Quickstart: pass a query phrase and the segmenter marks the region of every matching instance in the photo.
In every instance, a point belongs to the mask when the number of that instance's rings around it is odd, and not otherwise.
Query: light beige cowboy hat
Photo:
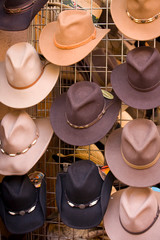
[[[53,131],[49,119],[45,118],[41,119],[33,119],[24,111],[20,111],[16,110],[18,111],[13,111],[6,114],[3,118],[0,124],[0,174],[5,175],[22,175],[26,173],[33,167],[43,154],[47,148],[53,134]]]
[[[15,108],[26,108],[34,105],[38,103],[44,99],[49,93],[55,85],[58,79],[59,73],[59,67],[49,63],[43,66],[42,62],[41,62],[37,52],[32,45],[26,42],[21,42],[13,45],[7,50],[6,54],[5,61],[0,63],[0,74],[1,78],[0,85],[0,101],[4,104],[10,107]]]
[[[39,43],[40,45],[40,49],[45,58],[49,61],[57,65],[64,66],[71,65],[79,61],[88,55],[98,44],[102,39],[109,31],[109,29],[104,29],[96,28],[93,23],[91,15],[87,11],[81,10],[66,10],[59,13],[57,21],[51,22],[46,25],[43,29],[40,35]]]
[[[132,39],[140,40],[143,41],[153,39],[159,36],[160,34],[160,2],[156,0],[145,0],[147,1],[139,0],[112,0],[111,3],[111,14],[114,21],[117,27],[123,34]]]

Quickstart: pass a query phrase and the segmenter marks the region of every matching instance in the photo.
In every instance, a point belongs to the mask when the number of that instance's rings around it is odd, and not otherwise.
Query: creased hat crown
[[[35,83],[37,79],[38,79],[42,72],[42,65],[39,57],[38,54],[32,45],[26,42],[22,42],[14,45],[10,47],[6,53],[5,64],[6,74],[8,82],[12,87],[17,88],[22,88],[22,89],[30,86]]]

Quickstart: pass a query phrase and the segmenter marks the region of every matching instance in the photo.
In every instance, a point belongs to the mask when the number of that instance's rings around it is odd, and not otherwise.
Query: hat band
[[[160,12],[152,17],[147,19],[138,19],[134,17],[130,14],[128,10],[126,10],[127,15],[130,19],[136,23],[141,24],[143,24],[150,23],[159,18],[160,14]]]
[[[3,6],[3,7],[6,13],[13,14],[15,14],[25,12],[32,8],[32,7],[36,1],[36,0],[32,1],[31,3],[19,8],[12,8],[14,9],[8,8],[6,7],[5,2]]]
[[[135,169],[140,170],[148,169],[149,168],[156,164],[156,163],[159,159],[160,158],[160,154],[159,152],[155,159],[151,162],[145,165],[136,165],[129,162],[125,157],[121,148],[121,154],[123,159],[128,166]]]
[[[160,82],[160,81],[151,87],[143,89],[141,88],[139,88],[132,84],[129,80],[128,78],[128,83],[129,83],[131,87],[138,91],[143,92],[148,92],[153,90],[157,87],[159,86]]]
[[[88,203],[84,204],[78,204],[71,202],[68,198],[66,192],[65,194],[67,201],[68,205],[73,208],[73,207],[81,209],[86,209],[84,208],[95,206],[99,200],[100,198],[100,196],[95,199],[92,201]]]
[[[103,116],[106,112],[109,107],[115,102],[113,101],[111,101],[106,107],[106,103],[105,103],[103,108],[101,112],[96,119],[89,123],[88,124],[79,126],[72,123],[68,120],[66,113],[65,114],[67,123],[72,127],[76,129],[84,129],[90,127],[99,121]]]
[[[94,31],[91,36],[90,36],[86,39],[78,43],[69,45],[65,45],[59,44],[56,40],[54,35],[54,42],[55,46],[61,49],[67,50],[76,48],[82,46],[86,44],[92,40],[94,40],[96,37],[96,28],[94,28]]]
[[[156,215],[153,221],[147,228],[142,231],[138,232],[132,232],[125,228],[121,220],[120,215],[119,218],[120,223],[124,230],[130,234],[139,235],[137,234],[142,234],[149,230],[154,224],[157,220],[159,216],[160,213],[159,206],[158,206]]]
[[[2,153],[7,155],[11,157],[14,157],[18,155],[26,153],[33,145],[35,145],[39,136],[38,132],[37,134],[36,132],[36,137],[33,141],[27,148],[20,152],[14,153],[14,154],[6,152],[2,147],[0,149]],[[0,140],[0,146],[2,146],[2,142]]]

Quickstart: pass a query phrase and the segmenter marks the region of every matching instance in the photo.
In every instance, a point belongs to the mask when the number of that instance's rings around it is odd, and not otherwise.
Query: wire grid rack
[[[156,47],[156,39],[143,43],[138,41],[136,42],[127,38],[119,32],[112,20],[110,13],[110,1],[107,0],[101,4],[102,15],[99,20],[95,25],[104,28],[110,28],[111,30],[109,34],[101,41],[94,51],[91,52],[88,57],[79,64],[79,63],[66,67],[61,67],[58,81],[52,92],[40,103],[34,107],[27,109],[30,114],[34,117],[48,117],[50,108],[52,103],[57,96],[64,92],[66,92],[71,85],[76,82],[85,80],[98,82],[101,88],[111,91],[110,76],[112,70],[116,65],[125,62],[127,52],[135,47],[144,44]],[[42,240],[75,239],[79,240],[90,239],[100,239],[109,240],[109,239],[104,230],[103,223],[93,229],[85,230],[80,230],[72,229],[64,225],[60,220],[56,205],[55,196],[55,191],[56,177],[58,172],[67,170],[68,165],[75,161],[75,154],[77,147],[69,145],[61,141],[58,137],[54,135],[46,152],[31,171],[36,170],[42,171],[46,175],[47,189],[47,216],[44,226],[33,232],[26,235],[24,239],[31,240]],[[56,2],[57,5],[50,0],[37,15],[30,25],[28,36],[28,40],[36,49],[42,58],[39,47],[39,36],[44,26],[48,23],[56,20],[59,13],[65,9],[62,2]],[[143,117],[149,118],[158,123],[159,123],[159,108],[151,110],[150,112],[130,108],[122,103],[121,110],[117,122],[110,132],[118,125],[123,127],[127,122],[134,118]],[[52,155],[61,154],[74,154],[73,159],[71,163],[64,163],[60,156],[56,161]],[[99,143],[99,150],[94,151],[100,151],[104,156],[104,145],[108,136],[104,137]],[[121,182],[115,180],[115,186],[117,190],[125,187]],[[92,15],[93,8],[93,2],[90,0],[90,8],[86,8]],[[75,8],[78,8],[78,2],[75,1]],[[82,147],[81,152],[86,151]],[[89,157],[90,155],[90,146],[89,148]],[[96,49],[101,49],[100,51]]]

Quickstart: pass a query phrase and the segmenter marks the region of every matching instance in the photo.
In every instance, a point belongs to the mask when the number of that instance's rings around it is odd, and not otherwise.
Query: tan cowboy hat
[[[53,132],[49,119],[45,118],[46,119],[37,119],[33,120],[25,111],[13,111],[6,114],[3,118],[0,124],[0,174],[5,175],[22,175],[28,172],[36,163],[44,153],[51,139]]]
[[[111,3],[111,14],[114,21],[117,27],[123,34],[132,39],[140,40],[143,41],[153,39],[159,36],[160,34],[160,18],[159,20],[160,12],[160,5],[159,1],[155,0],[148,0],[144,1],[140,0],[112,0]]]
[[[21,42],[13,45],[7,50],[6,54],[5,61],[0,63],[0,74],[1,78],[0,97],[0,101],[4,104],[10,107],[15,108],[26,108],[34,105],[38,103],[44,99],[49,93],[55,85],[58,79],[59,73],[59,67],[49,63],[43,66],[42,62],[41,62],[37,52],[32,45],[26,42]]]
[[[104,216],[104,226],[106,231],[108,235],[111,240],[150,240],[154,239],[155,240],[159,240],[160,234],[159,232],[160,218],[159,216],[160,212],[159,208],[160,204],[160,193],[154,191],[149,188],[134,188],[130,187],[123,190],[118,191],[111,196],[110,199],[107,210]]]
[[[40,35],[39,43],[40,45],[40,49],[45,58],[49,61],[57,65],[64,66],[71,65],[79,61],[89,54],[109,31],[109,29],[104,29],[96,28],[93,23],[91,15],[87,11],[81,10],[66,10],[59,13],[57,21],[51,22],[46,25],[42,31]]]

